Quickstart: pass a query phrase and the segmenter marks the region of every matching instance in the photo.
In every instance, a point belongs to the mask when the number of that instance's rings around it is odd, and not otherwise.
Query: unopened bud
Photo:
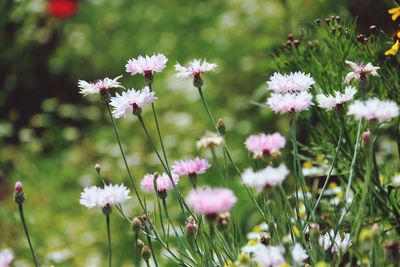
[[[141,250],[141,254],[143,258],[146,262],[148,262],[151,256],[151,252],[149,247],[146,245],[144,245]]]
[[[15,185],[15,192],[18,192],[19,193],[23,191],[23,184],[19,181],[17,181]]]
[[[335,16],[335,19],[337,23],[340,23],[341,21],[341,17],[339,16]]]
[[[144,242],[142,240],[138,239],[137,240],[136,245],[138,250],[141,251],[144,246]]]
[[[315,24],[320,25],[321,23],[321,19],[316,19],[314,22]]]
[[[326,18],[325,21],[328,25],[331,21],[331,19],[330,18]]]
[[[20,181],[16,182],[14,189],[14,200],[17,204],[22,205],[26,199],[25,193],[24,193],[23,189],[23,185]]]
[[[372,25],[369,27],[369,31],[372,33],[376,33],[378,30],[377,26],[376,25]]]
[[[132,220],[132,229],[136,236],[139,232],[142,226],[142,223],[139,217],[134,217]]]
[[[296,39],[293,41],[293,43],[297,48],[300,44],[300,40]]]
[[[289,41],[293,41],[293,34],[289,33],[287,37],[287,38]]]
[[[356,39],[360,42],[364,42],[365,40],[365,36],[362,34],[358,34],[356,37]]]
[[[191,216],[187,219],[186,230],[186,236],[188,241],[191,242],[195,239],[197,233],[198,227],[195,219]]]
[[[230,224],[230,213],[228,212],[223,212],[225,213],[220,213],[217,217],[217,227],[220,231],[224,231],[228,229]]]
[[[218,131],[221,135],[225,135],[226,129],[226,127],[224,121],[222,119],[218,119],[217,123],[217,127]]]
[[[95,164],[95,169],[98,175],[100,175],[101,171],[101,165],[98,163]]]
[[[371,137],[371,133],[370,131],[366,131],[362,133],[362,138],[364,142],[369,142]]]

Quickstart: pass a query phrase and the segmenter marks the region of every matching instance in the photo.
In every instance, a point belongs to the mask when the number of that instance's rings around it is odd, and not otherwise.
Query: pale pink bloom
[[[173,172],[181,176],[183,175],[187,175],[192,177],[206,172],[211,166],[208,161],[207,159],[202,159],[198,157],[195,157],[197,158],[186,160],[176,161],[172,167]]]
[[[302,246],[300,243],[295,243],[292,249],[291,253],[293,261],[293,262],[295,265],[296,266],[302,266],[304,265],[304,261],[309,257],[306,251]]]
[[[376,98],[372,98],[364,101],[357,100],[349,106],[348,115],[353,115],[356,119],[377,120],[381,122],[384,121],[388,121],[395,117],[399,116],[399,108],[394,101],[386,100],[380,100]]]
[[[252,153],[254,158],[260,158],[266,155],[270,155],[276,153],[285,146],[285,138],[279,133],[269,134],[261,133],[257,135],[251,135],[246,139],[245,144],[246,148]]]
[[[357,64],[357,63],[346,60],[345,63],[349,65],[352,69],[352,71],[347,74],[345,78],[345,83],[350,83],[351,80],[357,80],[363,79],[369,74],[373,76],[379,76],[377,72],[380,68],[381,67],[376,67],[369,63],[365,65],[361,63]]]
[[[309,109],[309,107],[313,105],[312,99],[312,95],[305,91],[297,93],[289,93],[283,94],[275,93],[271,94],[270,98],[267,99],[267,104],[273,111],[277,113],[284,114],[303,111]]]
[[[288,74],[283,74],[276,72],[271,76],[269,81],[267,81],[268,89],[276,93],[290,93],[302,91],[308,91],[312,86],[315,82],[310,74],[306,74],[302,72],[296,72]]]
[[[328,234],[328,232],[321,236],[320,236],[319,240],[319,244],[326,250],[327,250],[331,247],[331,252],[339,253],[339,251],[342,255],[352,244],[349,233],[345,233],[344,237],[342,238],[338,232],[336,235],[336,237],[333,230],[331,230]],[[333,244],[332,245],[332,240],[334,236],[336,238],[333,240]]]
[[[145,106],[152,103],[156,100],[155,92],[151,91],[147,86],[141,90],[130,89],[121,93],[121,95],[117,93],[116,96],[112,97],[110,104],[113,108],[112,115],[116,118],[126,117],[136,112]]]
[[[122,75],[113,79],[107,78],[101,79],[94,82],[88,82],[83,80],[79,80],[78,82],[78,86],[80,89],[80,93],[84,96],[86,96],[92,94],[101,93],[105,93],[108,89],[113,88],[123,88],[123,87],[118,80],[122,77]]]
[[[9,266],[12,261],[14,257],[14,256],[11,250],[7,249],[4,249],[0,251],[0,267],[9,267]]]
[[[128,199],[130,199],[129,193],[130,191],[123,184],[119,185],[113,185],[105,185],[103,189],[95,186],[89,187],[84,188],[84,190],[81,194],[80,200],[80,204],[90,208],[100,207],[101,208],[118,204],[122,203]]]
[[[190,62],[185,66],[183,66],[178,63],[174,66],[177,73],[176,72],[176,77],[181,78],[179,79],[184,79],[192,77],[198,76],[204,73],[215,70],[217,66],[217,64],[205,62],[207,61],[205,60],[194,59],[194,60]]]
[[[259,192],[267,188],[276,186],[282,184],[283,181],[289,173],[287,167],[283,164],[279,165],[281,166],[275,168],[271,166],[269,166],[264,169],[258,171],[254,171],[250,168],[246,169],[243,173],[241,179],[242,179],[242,183],[250,187],[256,188],[258,192]]]
[[[219,147],[224,145],[224,141],[223,137],[213,132],[208,132],[198,141],[197,142],[197,147],[200,148],[210,148]]]
[[[335,91],[335,95],[329,95],[319,94],[316,96],[318,104],[321,108],[323,108],[327,110],[331,110],[346,103],[351,101],[357,92],[356,88],[355,88],[351,86],[347,86],[344,93],[338,92],[340,91]]]
[[[15,189],[14,187],[15,192],[19,193],[23,191],[23,184],[19,181],[17,181],[15,185]]]
[[[258,246],[258,247],[257,251],[256,249],[253,255],[254,261],[258,264],[263,267],[279,267],[286,262],[283,253],[284,255],[285,249],[281,246]]]
[[[159,192],[171,189],[173,188],[173,183],[172,185],[171,178],[165,173],[158,175],[156,181],[157,187],[157,191]],[[155,174],[146,174],[143,179],[142,178],[141,185],[142,189],[148,192],[153,192],[155,188],[154,189],[154,184]],[[172,179],[175,185],[177,185],[179,181],[179,177],[176,173],[172,173]]]
[[[141,56],[140,55],[137,59],[133,58],[127,61],[129,62],[125,65],[126,68],[126,72],[133,74],[131,75],[139,74],[148,75],[153,73],[154,72],[161,72],[166,66],[166,64],[168,60],[163,54],[158,54],[156,55],[154,54],[151,56],[146,55],[145,57]]]
[[[229,211],[237,201],[237,199],[234,194],[230,189],[222,188],[203,188],[201,189],[193,189],[190,191],[186,200],[188,205],[194,209],[196,213],[200,213],[206,215],[212,216],[220,213]]]

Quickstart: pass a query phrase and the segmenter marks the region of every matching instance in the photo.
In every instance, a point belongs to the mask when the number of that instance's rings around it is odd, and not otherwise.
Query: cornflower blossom
[[[344,93],[338,92],[340,91],[335,91],[334,95],[331,95],[319,94],[316,96],[318,104],[318,106],[329,111],[333,109],[333,108],[337,108],[352,100],[357,92],[356,88],[351,86],[347,86],[345,89]]]
[[[264,246],[258,246],[253,255],[254,261],[258,264],[263,267],[278,267],[285,263],[285,259],[283,255],[285,250],[282,246],[266,246],[262,245]]]
[[[187,175],[191,177],[195,177],[200,174],[205,173],[211,166],[208,161],[207,159],[202,159],[198,157],[195,157],[197,158],[186,160],[176,161],[172,167],[172,171],[177,174],[182,176],[183,175]]]
[[[271,79],[267,82],[268,86],[268,89],[276,93],[291,93],[303,91],[308,91],[312,86],[315,82],[310,74],[306,74],[302,72],[295,72],[288,75],[279,73],[280,72],[276,72],[269,78]]]
[[[237,199],[233,192],[229,189],[223,188],[203,188],[198,190],[192,189],[189,193],[186,200],[188,205],[193,208],[195,212],[203,214],[210,218],[214,217],[220,213],[229,211],[237,201]]]
[[[142,178],[141,185],[142,189],[148,192],[152,192],[155,191],[155,181],[154,181],[156,178],[156,182],[157,190],[158,192],[162,192],[173,188],[173,183],[172,185],[171,178],[165,173],[160,174],[146,174],[143,179]],[[179,181],[179,177],[177,174],[173,173],[171,174],[172,178],[172,182],[173,181],[175,185],[177,185]]]
[[[376,67],[369,63],[365,65],[361,63],[358,64],[354,62],[346,60],[345,63],[349,65],[352,69],[352,71],[347,74],[344,81],[346,84],[350,83],[353,79],[358,81],[366,78],[367,75],[378,76],[379,76],[377,72],[380,68],[381,67]]]
[[[304,261],[309,257],[306,251],[302,246],[301,244],[297,243],[295,243],[292,249],[291,254],[293,261],[293,263],[297,266],[302,266],[304,265]]]
[[[274,155],[279,154],[280,149],[282,149],[285,145],[285,138],[279,133],[269,134],[261,133],[257,135],[252,135],[247,138],[245,142],[246,147],[252,154],[255,159],[261,158],[267,155]]]
[[[114,205],[120,204],[131,198],[129,195],[130,190],[126,188],[123,184],[119,185],[114,185],[110,184],[103,187],[105,188],[100,188],[95,186],[89,187],[84,188],[84,190],[81,194],[80,200],[80,204],[89,208],[101,207],[100,208],[110,207]]]
[[[399,116],[399,108],[395,102],[388,100],[380,100],[376,98],[372,98],[367,100],[363,101],[358,100],[351,104],[347,113],[348,115],[352,115],[359,120],[364,118],[369,121],[374,121],[376,120],[381,122],[390,120],[395,117]]]
[[[163,54],[154,54],[151,56],[146,55],[145,57],[141,56],[140,55],[137,59],[133,58],[129,60],[125,66],[126,70],[126,72],[130,73],[131,75],[142,74],[147,78],[147,77],[151,77],[154,72],[161,72],[166,66],[166,64],[168,60]]]
[[[14,257],[13,253],[8,249],[4,249],[0,251],[0,267],[9,267],[9,266],[12,261]]]
[[[276,168],[269,166],[264,169],[255,172],[250,168],[246,169],[242,175],[242,183],[250,187],[256,188],[258,192],[281,184],[286,177],[289,173],[289,171],[285,165],[281,164],[280,166]]]
[[[115,88],[123,88],[123,87],[118,80],[122,77],[122,75],[113,79],[107,78],[101,79],[94,82],[88,82],[83,80],[79,80],[78,83],[79,91],[84,97],[91,94],[95,94],[97,93],[104,94],[106,93],[108,89]]]
[[[201,74],[211,71],[215,70],[217,66],[217,64],[213,63],[209,63],[205,60],[194,59],[194,60],[190,62],[185,66],[183,66],[178,63],[174,66],[177,73],[175,74],[178,78],[182,79],[186,79],[192,77],[200,77]]]
[[[352,244],[349,233],[345,233],[344,237],[342,238],[339,233],[337,233],[335,238],[333,241],[333,245],[331,238],[335,237],[334,236],[334,231],[332,230],[331,229],[330,233],[326,233],[322,236],[320,236],[319,240],[319,244],[326,250],[330,249],[331,247],[331,252],[343,254]]]
[[[120,94],[117,93],[116,96],[112,97],[110,104],[113,108],[112,115],[116,118],[126,117],[133,114],[136,115],[140,114],[142,108],[147,105],[153,103],[156,99],[155,92],[151,91],[149,87],[145,86],[142,90],[137,90],[131,89]]]
[[[220,147],[224,145],[224,141],[223,137],[213,132],[208,132],[198,141],[197,142],[197,147],[200,148],[209,148]]]
[[[297,93],[287,93],[285,94],[273,93],[267,101],[267,105],[276,113],[285,114],[296,112],[299,112],[310,109],[308,108],[313,105],[312,99],[312,95],[305,91]]]

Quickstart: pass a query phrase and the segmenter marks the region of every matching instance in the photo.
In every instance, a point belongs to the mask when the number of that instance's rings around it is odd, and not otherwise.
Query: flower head
[[[23,191],[23,184],[19,181],[17,181],[14,188],[15,190],[15,192],[19,193]]]
[[[376,67],[369,63],[365,65],[361,63],[357,63],[350,61],[346,60],[345,63],[349,65],[351,67],[352,71],[347,74],[345,78],[345,83],[350,83],[353,79],[358,81],[362,79],[365,79],[367,75],[378,76],[379,76],[377,72],[380,68],[381,67]]]
[[[175,162],[173,166],[172,167],[172,171],[177,174],[180,175],[196,176],[200,174],[205,173],[211,166],[208,161],[207,159],[201,159],[197,157],[193,159],[179,161]]]
[[[281,184],[288,174],[289,172],[287,168],[284,164],[282,164],[276,168],[269,166],[264,169],[255,172],[250,168],[245,170],[242,175],[242,183],[250,187],[256,188],[259,192],[267,188],[275,186]]]
[[[201,188],[203,189],[194,190],[194,189],[190,191],[187,197],[187,204],[194,209],[196,213],[201,213],[207,216],[212,216],[224,212],[229,211],[237,201],[237,199],[234,194],[230,189],[222,188]]]
[[[291,253],[293,261],[295,264],[296,265],[302,266],[304,265],[304,261],[309,257],[306,251],[302,246],[301,244],[297,243],[295,243],[292,249]]]
[[[163,54],[154,54],[151,56],[146,55],[145,57],[141,56],[140,55],[137,59],[133,58],[129,60],[125,66],[126,68],[126,72],[131,73],[131,75],[142,74],[146,76],[146,75],[150,75],[154,72],[161,72],[166,66],[166,64],[168,60]]]
[[[326,233],[322,236],[320,236],[319,241],[320,245],[327,251],[330,247],[332,252],[339,253],[344,253],[352,244],[349,233],[345,233],[344,237],[342,238],[338,232],[336,235],[336,237],[333,230],[331,230],[330,233]],[[333,243],[332,245],[332,240],[334,236],[335,236],[335,238]]]
[[[285,249],[281,246],[268,246],[260,245],[254,252],[253,258],[256,263],[263,267],[278,267],[285,263],[284,255]]]
[[[267,105],[276,113],[284,114],[303,111],[309,109],[309,107],[313,105],[312,99],[312,95],[305,91],[297,93],[289,93],[283,94],[273,93],[267,101]]]
[[[372,98],[364,101],[357,100],[349,106],[348,115],[352,115],[358,120],[363,118],[370,121],[374,120],[383,121],[388,121],[395,117],[399,116],[399,108],[395,102],[388,100],[384,101],[376,98]]]
[[[275,93],[290,93],[302,91],[308,91],[315,82],[310,74],[306,74],[302,72],[295,72],[288,75],[279,73],[280,72],[276,72],[269,78],[271,79],[267,82],[268,86],[267,88]]]
[[[389,50],[388,49],[385,53],[386,56],[390,55],[394,55],[393,56],[397,54],[400,48],[400,45],[399,40],[396,40],[396,41]]]
[[[80,200],[80,204],[85,206],[89,208],[93,208],[98,207],[103,208],[107,206],[111,206],[122,203],[127,200],[131,198],[129,195],[130,190],[126,188],[123,184],[119,185],[114,185],[110,184],[103,187],[105,188],[100,188],[95,186],[89,187],[84,188],[84,190],[81,194]]]
[[[245,143],[246,148],[252,153],[254,158],[261,158],[266,155],[269,155],[279,153],[279,150],[283,148],[285,144],[285,139],[280,133],[268,134],[261,133],[261,134],[249,136],[246,140]]]
[[[173,185],[169,176],[165,173],[164,173],[160,175],[150,174],[146,174],[143,179],[142,178],[141,185],[142,189],[148,192],[153,192],[155,188],[154,185],[155,185],[154,181],[156,178],[157,191],[160,192],[168,190],[173,188]],[[176,174],[172,173],[172,179],[175,185],[177,185],[179,181],[179,176]]]
[[[0,251],[0,267],[9,267],[10,264],[14,257],[14,256],[11,250],[7,249],[4,249]]]
[[[80,90],[80,93],[84,95],[82,96],[87,96],[87,95],[99,93],[102,94],[106,93],[108,89],[113,88],[123,88],[123,87],[118,80],[123,76],[119,76],[113,79],[107,78],[106,78],[98,80],[94,82],[88,82],[83,80],[79,80],[78,82],[78,86]]]
[[[391,17],[394,22],[400,15],[400,7],[394,7],[396,8],[392,8],[388,10],[388,13],[393,16],[391,16]]]
[[[156,100],[155,93],[147,86],[141,90],[137,90],[131,89],[121,93],[121,95],[117,93],[116,96],[112,97],[110,104],[113,108],[112,114],[116,118],[126,117],[132,114],[140,114],[141,108],[152,103]]]
[[[185,66],[183,66],[178,63],[174,66],[177,73],[176,72],[176,77],[183,79],[199,76],[204,73],[215,70],[217,66],[217,64],[211,63],[209,63],[205,60],[194,59],[194,60],[190,62]]]
[[[357,92],[356,88],[355,88],[351,86],[347,86],[344,93],[338,92],[340,91],[335,91],[335,95],[329,95],[319,94],[316,96],[318,104],[321,108],[323,108],[327,110],[332,110],[332,109],[340,106],[352,100],[354,96]]]
[[[224,141],[223,137],[213,132],[208,132],[198,141],[197,142],[197,147],[200,148],[207,148],[220,147],[224,145]]]

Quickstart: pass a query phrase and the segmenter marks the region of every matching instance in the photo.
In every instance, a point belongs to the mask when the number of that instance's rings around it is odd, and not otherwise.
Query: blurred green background
[[[126,174],[104,105],[96,96],[82,99],[76,84],[79,79],[92,80],[124,74],[122,81],[125,87],[141,88],[144,84],[142,77],[133,77],[125,73],[124,66],[129,58],[144,54],[163,53],[169,58],[168,67],[163,73],[155,75],[154,87],[158,97],[156,105],[170,160],[199,156],[210,157],[207,153],[196,148],[196,142],[210,127],[197,93],[190,81],[179,81],[174,76],[173,66],[176,61],[184,63],[194,58],[204,58],[219,65],[217,72],[206,76],[205,94],[216,118],[224,118],[229,132],[227,139],[235,157],[243,168],[252,164],[242,146],[245,139],[251,133],[281,131],[286,135],[287,125],[286,120],[277,120],[270,111],[251,105],[250,101],[263,102],[265,98],[265,81],[275,69],[274,55],[284,47],[288,33],[301,40],[304,29],[316,19],[334,15],[358,18],[359,32],[367,32],[370,25],[375,24],[384,29],[394,27],[386,12],[394,3],[390,1],[310,0],[181,0],[160,1],[94,0],[76,2],[76,14],[63,19],[53,16],[47,11],[49,2],[41,0],[3,0],[0,4],[0,189],[0,248],[12,248],[16,255],[16,266],[31,266],[29,253],[15,205],[12,200],[13,184],[18,180],[23,181],[28,198],[25,207],[33,241],[42,262],[47,266],[103,266],[106,253],[105,221],[100,212],[92,212],[79,205],[79,194],[83,186],[99,184],[94,168],[95,163],[100,163],[106,180],[114,183],[127,182]],[[146,172],[162,171],[155,155],[151,150],[137,121],[132,118],[118,121],[122,138],[134,176],[139,180]],[[130,266],[132,232],[116,212],[112,218],[115,266]],[[213,170],[201,178],[201,183],[220,185],[217,172]],[[125,207],[131,216],[140,211],[137,205],[132,201]],[[244,208],[249,203],[244,200],[235,208],[238,213],[251,212]],[[155,138],[155,129],[149,113],[145,111],[145,116]],[[244,232],[252,227],[250,220],[242,223]],[[188,181],[181,180],[185,191],[189,186]],[[179,210],[170,198],[171,209]]]

